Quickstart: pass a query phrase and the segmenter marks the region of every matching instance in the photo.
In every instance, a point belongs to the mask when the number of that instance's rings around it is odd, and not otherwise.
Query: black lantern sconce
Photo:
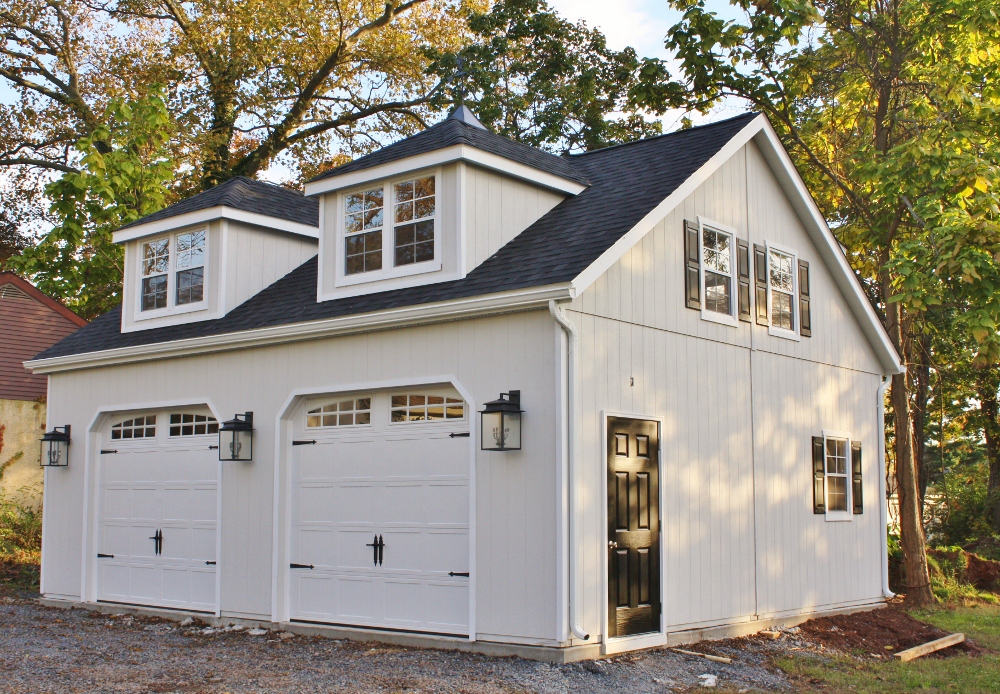
[[[481,448],[485,451],[508,451],[521,450],[521,415],[523,411],[520,407],[520,390],[513,390],[508,393],[501,393],[499,399],[485,403],[485,409],[481,411]]]
[[[70,435],[71,429],[70,424],[62,427],[53,427],[52,431],[46,432],[40,440],[40,467],[61,467],[68,466],[68,449],[71,439]]]
[[[253,412],[247,412],[242,415],[236,414],[232,420],[223,422],[219,429],[219,461],[252,461],[253,427]]]

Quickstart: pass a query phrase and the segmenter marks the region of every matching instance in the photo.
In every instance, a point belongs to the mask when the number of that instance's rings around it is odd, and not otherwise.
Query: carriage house
[[[130,607],[280,625],[286,629],[565,661],[715,635],[746,633],[821,613],[878,606],[887,595],[882,425],[885,378],[903,368],[862,288],[766,119],[754,114],[580,155],[560,157],[497,136],[462,106],[442,123],[315,178],[302,193],[237,178],[133,223],[114,234],[125,250],[124,299],[119,307],[36,356],[27,366],[49,377],[49,423],[56,433],[46,477],[41,590],[48,604]]]

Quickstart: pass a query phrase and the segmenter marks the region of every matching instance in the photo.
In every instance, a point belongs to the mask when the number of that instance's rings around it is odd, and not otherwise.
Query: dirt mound
[[[928,551],[928,556],[931,561],[932,574],[951,577],[964,583],[970,584],[980,591],[1000,592],[1000,562],[984,558],[965,549],[957,548],[936,549]]]
[[[967,553],[966,558],[967,562],[965,570],[964,578],[978,589],[985,591],[1000,591],[1000,562],[981,558],[975,554]]]
[[[929,642],[947,635],[946,631],[914,619],[894,605],[883,609],[811,620],[801,625],[802,635],[807,640],[841,652],[888,655]],[[982,649],[971,643],[966,642],[923,657],[947,657],[961,653],[978,655]]]

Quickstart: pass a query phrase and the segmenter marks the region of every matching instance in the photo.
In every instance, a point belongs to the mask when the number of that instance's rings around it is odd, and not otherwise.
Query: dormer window
[[[205,298],[205,273],[206,230],[198,229],[142,242],[140,258],[141,264],[140,308],[142,312],[162,311],[175,307],[201,304]]]
[[[375,280],[402,274],[412,274],[410,267],[435,260],[438,253],[436,249],[436,175],[425,175],[390,181],[344,194],[343,224],[344,276],[377,273],[365,279]]]

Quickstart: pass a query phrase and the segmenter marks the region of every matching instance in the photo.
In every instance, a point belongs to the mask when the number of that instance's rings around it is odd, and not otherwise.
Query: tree
[[[995,182],[991,161],[996,154],[995,115],[998,94],[991,78],[997,72],[997,3],[966,0],[882,0],[873,3],[856,0],[730,0],[745,14],[742,21],[725,21],[706,9],[703,0],[671,0],[670,5],[684,12],[682,20],[670,29],[666,42],[681,62],[681,78],[671,81],[660,64],[644,65],[642,84],[632,93],[638,102],[657,109],[676,107],[705,110],[723,98],[736,97],[767,114],[797,163],[801,172],[884,316],[890,336],[906,363],[913,365],[922,312],[949,282],[935,282],[930,295],[922,296],[913,288],[943,262],[949,274],[966,283],[964,307],[975,307],[956,323],[972,331],[984,360],[996,359],[990,331],[998,324],[993,302],[977,302],[990,288],[977,271],[965,272],[964,242],[977,237],[991,250],[996,239],[993,229],[969,211],[968,201],[985,210]],[[925,555],[913,421],[913,378],[903,373],[893,377],[891,386],[895,455],[908,602],[921,605],[932,601]],[[915,253],[913,245],[930,241],[930,256]],[[994,262],[979,256],[979,266]],[[899,262],[904,255],[914,263]]]
[[[558,17],[543,0],[500,0],[487,12],[469,11],[467,18],[472,41],[457,52],[428,51],[433,60],[428,70],[448,84],[435,96],[435,105],[464,100],[471,103],[478,118],[491,130],[526,144],[561,152],[589,150],[661,133],[660,121],[648,120],[629,104],[629,91],[637,82],[640,63],[632,47],[617,52],[608,48],[603,33]]]
[[[150,96],[134,101],[112,100],[101,118],[102,124],[77,144],[82,170],[65,173],[47,186],[46,193],[52,202],[50,211],[56,225],[36,244],[8,262],[13,268],[30,277],[43,292],[67,299],[67,304],[83,317],[94,318],[121,302],[122,248],[112,242],[112,233],[119,228],[164,207],[168,185],[175,173],[167,145],[173,126],[161,94],[154,91]]]

